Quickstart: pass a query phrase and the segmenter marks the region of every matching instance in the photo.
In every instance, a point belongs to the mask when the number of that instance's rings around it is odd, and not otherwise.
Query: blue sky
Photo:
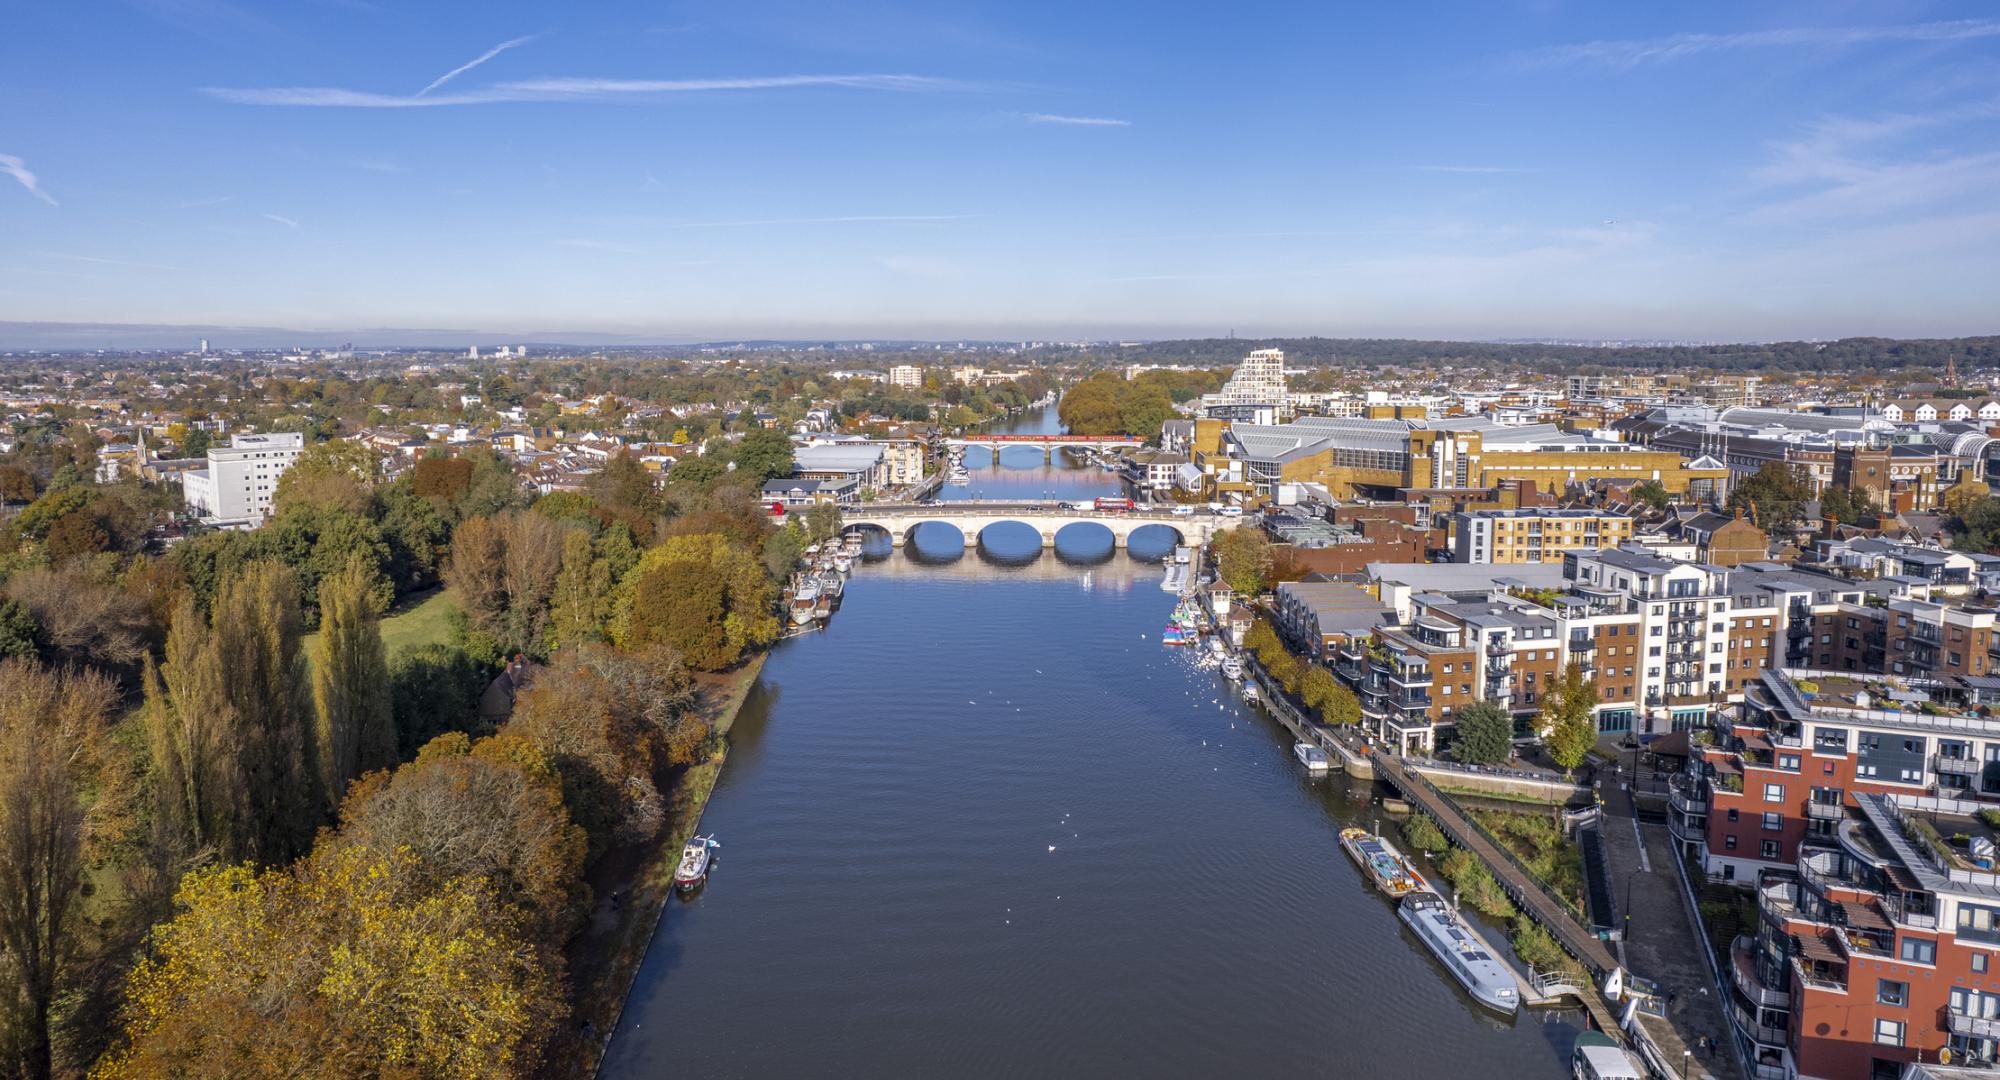
[[[1769,338],[2000,333],[2000,9],[1981,3],[1091,3],[447,3],[436,0],[110,0],[8,5],[0,59],[0,320],[477,329],[550,339],[581,330],[680,340],[760,336],[997,337],[1243,335]]]

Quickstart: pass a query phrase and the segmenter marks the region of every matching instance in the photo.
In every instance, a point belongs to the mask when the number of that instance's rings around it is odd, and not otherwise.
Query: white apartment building
[[[209,523],[256,527],[268,517],[279,478],[304,450],[303,434],[294,432],[263,434],[235,434],[227,448],[209,448],[207,469],[190,471],[183,476],[184,503],[188,510]]]
[[[1204,404],[1213,406],[1286,405],[1288,401],[1283,351],[1279,349],[1254,350],[1236,367],[1227,383],[1217,393],[1204,397]]]
[[[889,369],[887,381],[889,386],[914,389],[921,387],[923,382],[923,369],[916,365],[895,365]]]

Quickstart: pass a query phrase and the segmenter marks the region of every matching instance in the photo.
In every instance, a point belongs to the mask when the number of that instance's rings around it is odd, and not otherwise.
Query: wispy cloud
[[[894,91],[915,91],[960,88],[966,85],[950,80],[907,74],[793,75],[671,80],[640,80],[581,77],[561,77],[505,82],[474,90],[418,96],[389,94],[333,87],[203,88],[201,92],[223,101],[243,105],[351,108],[398,108],[463,106],[518,102],[582,102],[702,92],[823,87]]]
[[[1801,137],[1772,145],[1773,158],[1752,172],[1752,179],[1781,195],[1749,212],[1749,220],[1782,224],[1871,217],[1938,206],[1968,198],[1991,206],[1993,192],[2000,189],[2000,152],[1981,149],[1969,152],[1938,151],[1912,152],[1907,145],[1910,136],[1965,120],[2000,115],[2000,109],[1989,103],[1925,115],[1895,114],[1862,118],[1836,116],[1824,118],[1808,127]]]
[[[1034,123],[1080,126],[1107,127],[1131,127],[1131,121],[1123,119],[1043,113],[1028,113],[1022,115],[1022,119]]]
[[[0,174],[10,175],[31,194],[52,206],[59,206],[58,201],[41,188],[35,174],[27,169],[24,160],[14,155],[0,154]]]
[[[235,197],[231,195],[224,195],[187,201],[179,204],[179,209],[193,209],[221,205],[232,201]]]
[[[416,93],[416,97],[422,97],[460,75],[472,70],[489,61],[508,50],[532,41],[535,35],[527,35],[503,42],[491,48],[472,60],[441,75]]]
[[[262,216],[266,219],[284,226],[295,231],[300,228],[299,223],[295,220],[279,214],[266,212]]]
[[[1532,172],[1536,170],[1519,167],[1484,165],[1425,164],[1413,166],[1417,171],[1452,174],[1516,174]]]
[[[1727,33],[1682,33],[1659,38],[1602,40],[1532,49],[1514,55],[1519,62],[1532,66],[1572,64],[1594,64],[1617,68],[1672,62],[1707,53],[1752,49],[1783,48],[1838,48],[1888,42],[1945,43],[2000,37],[2000,19],[1968,19],[1896,26],[1856,27],[1801,27]]]

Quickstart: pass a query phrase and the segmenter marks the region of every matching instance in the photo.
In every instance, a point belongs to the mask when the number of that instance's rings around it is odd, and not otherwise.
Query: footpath
[[[1626,930],[1620,951],[1628,962],[1627,970],[1641,971],[1668,998],[1667,1021],[1643,1017],[1647,1032],[1671,1064],[1677,1064],[1692,1050],[1690,1076],[1704,1073],[1720,1080],[1737,1080],[1742,1074],[1723,1004],[1716,999],[1702,952],[1709,947],[1698,935],[1690,919],[1675,862],[1678,857],[1663,826],[1638,823],[1633,796],[1622,774],[1603,770],[1598,774],[1604,785],[1602,836]]]

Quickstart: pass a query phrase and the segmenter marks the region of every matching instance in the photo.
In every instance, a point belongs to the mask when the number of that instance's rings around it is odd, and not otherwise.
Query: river
[[[1476,1078],[1565,1075],[1574,1016],[1527,1013],[1508,1021],[1476,1008],[1429,957],[1336,845],[1340,826],[1380,816],[1369,783],[1307,778],[1293,761],[1284,729],[1234,698],[1223,681],[1157,641],[1173,599],[1157,587],[1172,535],[1147,529],[1126,552],[1089,527],[1067,529],[1049,553],[1027,526],[997,526],[971,551],[949,527],[926,525],[907,549],[873,548],[827,629],[780,645],[732,731],[732,752],[703,822],[725,845],[707,889],[666,909],[601,1072],[614,1080],[674,1077],[1377,1076]],[[972,482],[945,497],[1080,497],[1116,491],[1111,474],[1014,448],[998,470],[971,451]],[[1048,430],[1053,412],[1029,415],[1016,429]]]

